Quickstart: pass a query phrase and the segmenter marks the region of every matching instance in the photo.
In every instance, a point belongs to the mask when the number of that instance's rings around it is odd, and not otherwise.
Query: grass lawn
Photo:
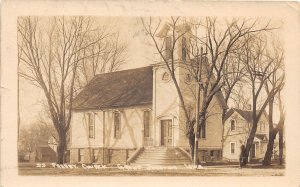
[[[190,169],[182,167],[177,167],[177,169],[171,168],[160,170],[162,169],[150,169],[128,170],[123,170],[116,167],[110,167],[103,169],[98,169],[92,168],[88,169],[84,168],[79,164],[77,164],[77,168],[54,168],[50,163],[46,163],[45,167],[41,168],[36,167],[37,165],[33,163],[20,163],[19,166],[19,175],[56,175],[60,176],[64,175],[69,176],[78,176],[82,175],[91,176],[283,176],[285,171],[283,166],[271,166],[267,168],[264,168],[260,165],[249,165],[247,168],[239,169],[237,165],[205,166],[200,169]]]

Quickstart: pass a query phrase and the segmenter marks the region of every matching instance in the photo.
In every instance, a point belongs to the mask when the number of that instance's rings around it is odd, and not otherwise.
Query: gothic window
[[[119,112],[114,112],[114,138],[117,139],[121,138],[121,116]]]
[[[170,76],[168,72],[164,72],[162,76],[162,80],[165,81],[169,81],[170,80]]]
[[[144,111],[144,137],[149,137],[150,135],[150,130],[149,132],[150,128],[150,111]]]
[[[88,137],[91,138],[95,138],[95,125],[94,114],[92,113],[87,113],[86,115],[88,127]]]
[[[171,36],[167,36],[165,39],[165,56],[166,60],[172,59],[171,58],[172,52],[171,54],[172,46],[172,38]]]

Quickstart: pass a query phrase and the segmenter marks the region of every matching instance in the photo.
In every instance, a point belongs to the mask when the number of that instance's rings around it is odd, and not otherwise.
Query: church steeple
[[[190,50],[190,49],[191,27],[187,24],[183,24],[177,25],[174,29],[170,24],[166,23],[161,29],[156,36],[162,39],[163,43],[164,43],[163,50],[164,56],[166,60],[170,60],[171,59],[172,49],[174,44],[174,40],[176,40],[175,42],[174,53],[173,53],[175,62],[176,61],[182,62],[184,63],[190,60],[190,54],[189,56]],[[174,37],[173,35],[174,32]]]

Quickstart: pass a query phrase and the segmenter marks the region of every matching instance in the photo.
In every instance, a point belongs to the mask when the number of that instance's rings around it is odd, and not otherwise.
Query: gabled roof
[[[268,139],[266,135],[264,134],[256,134],[255,137],[262,141],[268,141]]]
[[[226,120],[235,112],[236,112],[244,119],[249,123],[252,123],[253,122],[252,117],[252,111],[250,110],[243,110],[235,108],[231,108],[226,114],[225,119]],[[257,110],[257,113],[261,112],[259,111],[261,110]],[[264,114],[265,115],[266,115],[265,111]]]
[[[153,81],[152,77],[152,66],[146,67],[120,71],[115,72],[96,75],[78,95],[74,99],[73,109],[77,110],[84,109],[94,109],[109,108],[126,107],[152,103],[152,85]]]

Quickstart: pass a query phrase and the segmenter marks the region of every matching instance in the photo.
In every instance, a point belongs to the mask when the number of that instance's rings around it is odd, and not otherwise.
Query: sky
[[[156,56],[153,60],[154,51],[152,47],[150,47],[146,41],[146,37],[141,31],[141,26],[138,21],[135,17],[115,17],[107,19],[100,16],[98,20],[101,23],[106,23],[108,22],[115,26],[120,32],[120,39],[126,42],[128,46],[128,59],[125,65],[121,66],[119,70],[131,69],[146,66],[155,63]],[[36,122],[39,115],[43,113],[43,103],[45,97],[42,90],[30,84],[28,81],[21,78],[20,81],[20,87],[19,91],[20,97],[19,96],[20,108],[20,122],[21,126],[25,125],[26,126]]]

